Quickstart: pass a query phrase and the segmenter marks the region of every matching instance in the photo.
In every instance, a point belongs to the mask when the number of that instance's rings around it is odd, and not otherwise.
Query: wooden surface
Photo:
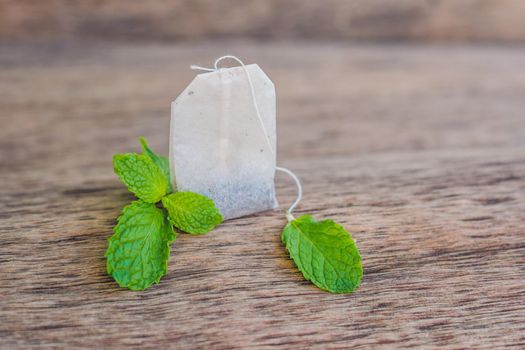
[[[0,44],[0,349],[60,348],[175,348],[180,349],[293,348],[525,348],[525,52],[525,48],[397,46],[349,46],[330,44],[296,44],[204,43],[199,45],[131,44],[76,43]],[[330,295],[305,282],[288,258],[278,236],[286,221],[279,210],[226,222],[205,237],[180,236],[173,248],[168,273],[160,284],[140,293],[122,290],[105,274],[104,250],[119,211],[132,197],[112,172],[111,158],[114,153],[138,150],[138,137],[145,134],[154,149],[167,152],[170,102],[193,77],[188,64],[209,65],[214,57],[228,52],[259,63],[276,84],[278,95],[279,164],[294,169],[304,182],[305,197],[297,212],[338,220],[352,232],[363,256],[364,276],[360,289],[352,295]],[[277,178],[280,203],[291,203],[295,191],[288,178]]]

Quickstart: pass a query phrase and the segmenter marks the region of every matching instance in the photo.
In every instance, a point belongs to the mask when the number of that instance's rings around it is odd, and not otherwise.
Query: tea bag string
[[[250,89],[253,105],[260,125],[266,140],[270,152],[275,156],[275,152],[271,144],[269,136],[260,113],[258,104],[257,104],[254,86],[249,73],[245,65],[238,57],[231,55],[226,55],[215,59],[214,68],[208,68],[195,65],[191,65],[189,69],[213,72],[218,71],[220,62],[226,59],[231,59],[237,61],[242,68],[246,76]],[[285,213],[288,221],[294,220],[292,213],[302,198],[302,186],[298,177],[289,169],[282,167],[276,166],[275,170],[285,173],[291,177],[297,186],[297,196],[295,200]]]

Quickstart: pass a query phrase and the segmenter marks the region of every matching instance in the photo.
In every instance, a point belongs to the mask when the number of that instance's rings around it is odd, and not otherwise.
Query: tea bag
[[[253,64],[227,68],[217,68],[217,60],[215,69],[193,67],[207,72],[199,74],[193,80],[171,105],[170,158],[172,181],[177,191],[190,191],[199,193],[212,199],[226,220],[278,207],[275,192],[274,179],[276,167],[276,97],[273,83],[257,64]]]
[[[311,215],[306,214],[295,218],[293,212],[302,197],[302,186],[298,178],[291,170],[276,166],[275,151],[276,142],[275,131],[275,92],[273,84],[257,65],[246,65],[237,57],[228,55],[218,58],[213,69],[195,66],[191,68],[210,72],[198,75],[172,104],[170,147],[170,161],[172,173],[177,190],[198,192],[212,198],[225,218],[233,218],[276,207],[274,180],[275,170],[283,172],[292,178],[297,188],[297,198],[286,211],[287,223],[281,234],[281,240],[303,276],[321,289],[334,293],[351,293],[359,286],[363,273],[360,254],[352,237],[344,227],[330,219],[318,221]],[[235,59],[241,67],[218,69],[218,63],[224,59]],[[309,259],[305,260],[302,252],[306,248],[310,253]]]

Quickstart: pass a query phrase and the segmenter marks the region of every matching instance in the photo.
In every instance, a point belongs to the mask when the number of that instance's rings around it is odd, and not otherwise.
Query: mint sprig
[[[118,219],[118,223],[114,228],[114,234],[109,240],[108,248],[106,252],[108,273],[113,276],[119,285],[134,290],[142,290],[149,287],[154,283],[158,283],[160,279],[167,271],[167,263],[170,253],[170,244],[177,238],[174,231],[164,212],[153,204],[137,200],[124,208],[121,215]]]
[[[152,151],[149,147],[144,137],[140,139],[143,153],[116,154],[113,158],[114,171],[128,189],[139,199],[124,207],[113,230],[114,234],[108,240],[108,247],[105,254],[107,273],[113,277],[119,286],[133,290],[143,290],[160,281],[167,272],[171,246],[177,236],[174,226],[180,231],[192,234],[205,234],[223,222],[223,217],[211,199],[193,192],[173,192],[168,159]],[[340,225],[331,220],[316,221],[311,215],[303,215],[296,219],[290,215],[290,221],[285,227],[281,235],[281,239],[294,262],[305,278],[321,289],[334,293],[351,293],[360,285],[363,272],[360,253],[350,234]]]
[[[324,290],[334,293],[349,293],[354,291],[360,284],[363,272],[360,254],[350,234],[340,225],[331,220],[316,221],[311,215],[303,215],[288,223],[282,232],[281,239],[293,260],[305,278]]]
[[[108,274],[112,276],[119,285],[134,290],[143,290],[160,281],[160,278],[166,274],[170,252],[170,246],[176,237],[173,225],[183,232],[198,234],[207,233],[222,222],[223,218],[211,199],[196,193],[188,192],[180,192],[172,193],[169,162],[166,158],[157,154],[150,149],[145,139],[140,138],[143,154],[130,153],[114,155],[113,160],[115,172],[128,189],[140,199],[124,208],[114,228],[114,234],[109,238],[107,250],[105,254],[107,261],[106,266]],[[155,203],[162,202],[163,208]]]
[[[215,206],[212,200],[202,195],[191,192],[178,192],[169,195],[162,198],[162,205],[166,208],[173,223],[177,228],[185,232],[193,234],[203,234],[208,232],[223,221],[223,217]]]
[[[146,140],[144,137],[140,137],[140,141],[142,149],[143,154],[152,160],[161,170],[168,184],[167,191],[168,194],[173,192],[172,183],[171,185],[170,167],[168,158],[157,154],[150,149]]]
[[[129,191],[133,193],[140,199],[148,203],[156,203],[167,193],[168,183],[160,168],[149,158],[145,155],[131,153],[127,154],[116,154],[113,158],[114,171],[121,180],[127,187]]]

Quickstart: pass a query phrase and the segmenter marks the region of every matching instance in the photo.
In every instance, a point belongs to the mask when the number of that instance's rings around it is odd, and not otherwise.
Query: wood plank
[[[241,42],[190,45],[144,44],[85,43],[1,44],[0,49],[0,184],[0,349],[96,347],[207,348],[388,348],[397,347],[438,348],[522,348],[525,344],[525,100],[524,49],[482,47],[350,46],[331,44],[252,44]],[[286,220],[279,210],[229,221],[204,237],[181,236],[173,247],[168,273],[160,284],[140,293],[119,289],[105,271],[106,240],[122,206],[133,199],[112,173],[111,158],[113,153],[138,150],[138,135],[145,135],[155,149],[168,149],[169,102],[191,79],[190,63],[205,65],[226,50],[258,62],[276,83],[279,97],[279,163],[295,170],[304,182],[305,196],[298,213],[312,213],[318,218],[330,217],[345,225],[352,233],[362,253],[365,271],[362,286],[352,295],[332,295],[319,290],[301,278],[278,239]],[[291,203],[295,190],[287,178],[277,177],[280,203]]]

